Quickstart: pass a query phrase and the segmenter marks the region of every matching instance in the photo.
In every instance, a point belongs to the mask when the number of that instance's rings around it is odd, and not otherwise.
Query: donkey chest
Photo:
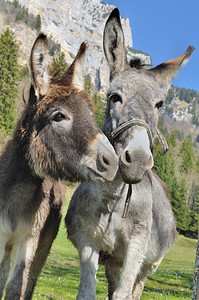
[[[18,242],[23,241],[28,238],[29,234],[30,236],[32,226],[33,224],[33,220],[25,220],[22,218],[18,218],[18,216],[8,216],[4,214],[3,216],[1,213],[0,218],[0,234],[3,239],[11,244]]]
[[[97,245],[98,249],[107,252],[111,254],[114,250],[118,247],[117,244],[119,245],[121,240],[126,238],[126,234],[125,229],[123,226],[121,216],[116,212],[112,212],[114,213],[102,213],[98,215],[99,216],[92,221],[93,225],[90,234],[95,245]]]
[[[151,209],[146,205],[142,205],[134,199],[131,199],[131,206],[129,209],[127,218],[122,218],[124,210],[125,199],[120,199],[120,201],[115,202],[108,206],[99,207],[94,210],[92,215],[88,218],[87,222],[89,222],[89,229],[87,226],[87,231],[89,235],[89,239],[92,239],[93,243],[97,246],[99,250],[111,254],[116,251],[123,251],[124,245],[127,245],[134,235],[140,235],[146,231],[150,231],[151,225]]]

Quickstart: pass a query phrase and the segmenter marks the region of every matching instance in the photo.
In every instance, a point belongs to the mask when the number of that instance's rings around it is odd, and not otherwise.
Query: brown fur
[[[39,274],[49,253],[52,243],[57,234],[62,214],[62,208],[66,185],[64,180],[79,181],[101,181],[112,180],[116,175],[118,160],[113,148],[97,126],[91,114],[91,101],[88,96],[82,89],[84,83],[83,70],[83,62],[86,46],[82,45],[72,66],[65,75],[61,84],[54,83],[50,76],[50,60],[47,49],[47,39],[44,34],[40,34],[34,43],[31,53],[31,66],[33,82],[30,88],[29,99],[17,124],[15,132],[3,151],[0,160],[0,289],[0,300],[5,289],[5,300],[30,300]],[[9,267],[12,259],[12,268]],[[71,78],[70,86],[68,78]]]
[[[46,109],[50,104],[55,103],[55,101],[61,102],[63,101],[67,101],[68,103],[69,108],[70,106],[70,102],[74,101],[73,100],[74,95],[77,95],[82,98],[81,99],[87,103],[90,109],[94,108],[93,107],[93,105],[91,99],[88,94],[84,91],[78,91],[77,88],[76,88],[72,86],[68,86],[62,85],[61,82],[59,86],[59,84],[52,84],[51,86],[50,93],[49,97],[44,97],[46,98],[42,101],[38,103],[37,114],[35,115],[35,119],[36,118],[44,112],[46,111]],[[73,95],[72,96],[72,97],[69,96]]]

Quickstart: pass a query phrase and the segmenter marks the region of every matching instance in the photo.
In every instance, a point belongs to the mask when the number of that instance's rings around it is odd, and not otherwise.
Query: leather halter
[[[151,130],[149,126],[145,121],[137,119],[133,119],[135,120],[130,120],[125,122],[120,125],[114,130],[111,132],[110,137],[109,137],[112,144],[114,143],[114,139],[122,133],[132,127],[137,125],[146,129],[149,139],[150,147],[151,151],[153,147],[153,139]],[[157,134],[157,138],[160,144],[164,155],[168,150],[169,148],[167,142],[165,138],[159,129],[157,128],[156,130]],[[129,184],[128,190],[125,202],[125,206],[123,211],[122,218],[126,218],[128,211],[129,206],[132,193],[132,184]]]
[[[113,144],[114,139],[123,132],[132,127],[137,125],[141,127],[144,127],[147,131],[147,132],[149,139],[150,145],[150,149],[152,149],[153,145],[153,143],[152,134],[149,126],[145,121],[137,119],[133,119],[135,120],[130,120],[125,122],[120,125],[113,131],[112,131],[110,135],[111,141]]]
[[[149,126],[145,121],[138,119],[133,119],[135,120],[130,120],[123,123],[119,125],[116,129],[111,132],[109,137],[112,144],[113,144],[115,138],[125,131],[132,127],[137,125],[141,127],[144,127],[147,131],[147,133],[149,138],[150,146],[151,151],[153,147],[153,141],[152,134],[151,130]],[[168,150],[169,148],[165,138],[159,129],[157,128],[156,130],[157,134],[157,138],[160,144],[164,155]]]

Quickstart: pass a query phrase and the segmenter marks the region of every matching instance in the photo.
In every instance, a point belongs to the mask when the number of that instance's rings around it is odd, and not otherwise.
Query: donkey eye
[[[118,102],[122,103],[122,99],[121,96],[115,93],[116,94],[112,94],[109,96],[109,100],[114,103]]]
[[[157,103],[155,104],[157,105],[155,105],[157,109],[160,109],[163,105],[163,101],[162,100]]]
[[[58,122],[62,121],[63,120],[68,119],[66,116],[61,113],[56,113],[53,117],[53,121]]]

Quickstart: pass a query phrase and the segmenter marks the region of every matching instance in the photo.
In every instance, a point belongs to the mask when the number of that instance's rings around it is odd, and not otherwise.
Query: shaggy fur
[[[33,82],[30,88],[29,100],[19,120],[12,138],[5,147],[0,159],[0,299],[5,291],[5,300],[31,299],[38,276],[46,259],[58,230],[61,218],[65,186],[64,180],[79,181],[111,181],[115,176],[117,170],[118,160],[113,148],[97,126],[92,116],[89,97],[82,89],[84,79],[82,72],[86,47],[83,43],[69,71],[63,76],[62,81],[57,84],[50,77],[50,59],[47,48],[47,37],[41,33],[36,40],[31,52],[31,66]]]

